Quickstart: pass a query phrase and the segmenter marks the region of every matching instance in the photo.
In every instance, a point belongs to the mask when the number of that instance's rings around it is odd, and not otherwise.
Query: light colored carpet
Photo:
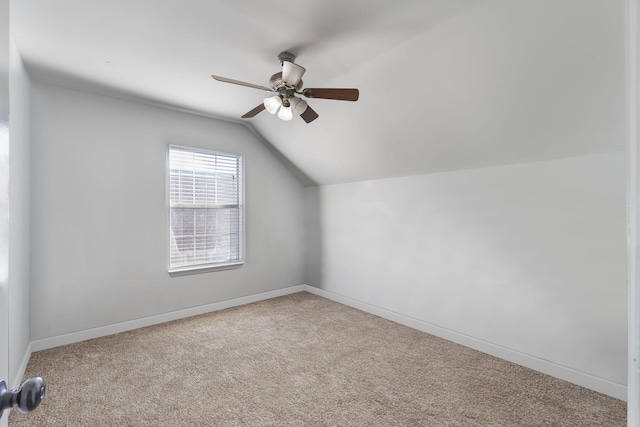
[[[40,375],[47,381],[47,395],[40,407],[28,415],[10,411],[10,426],[437,426],[626,426],[626,403],[305,292],[253,304],[34,353],[28,365],[25,377]]]

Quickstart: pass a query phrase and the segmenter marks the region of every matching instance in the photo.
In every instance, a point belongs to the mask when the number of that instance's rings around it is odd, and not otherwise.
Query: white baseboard
[[[34,352],[105,336],[180,319],[243,305],[277,297],[307,290],[308,285],[299,285],[257,294],[189,308],[171,312],[100,327],[79,331],[57,336],[36,340],[31,342],[31,350]]]
[[[10,387],[13,389],[18,389],[22,383],[22,379],[24,376],[32,351],[32,343],[29,343],[17,372],[15,374],[13,383]]]
[[[357,300],[311,286],[303,284],[239,298],[204,305],[115,324],[32,341],[22,364],[19,379],[23,376],[31,352],[38,351],[153,325],[211,312],[299,292],[305,291],[392,321],[445,339],[517,364],[625,401],[627,400],[627,387],[602,378],[504,347],[469,336]]]
[[[578,385],[621,400],[627,401],[627,386],[617,383],[580,371],[485,341],[444,328],[360,301],[318,288],[307,285],[304,290],[309,292],[360,310],[433,335],[465,346],[502,359]]]

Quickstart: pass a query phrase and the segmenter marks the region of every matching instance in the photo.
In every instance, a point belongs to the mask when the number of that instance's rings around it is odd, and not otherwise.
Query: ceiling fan
[[[270,88],[215,75],[211,77],[218,81],[239,85],[276,93],[276,95],[265,98],[263,103],[241,116],[243,118],[251,118],[266,109],[271,114],[277,114],[281,120],[291,120],[294,114],[300,116],[307,124],[318,118],[318,114],[302,99],[295,95],[301,95],[307,98],[316,98],[349,101],[357,101],[359,97],[359,89],[331,88],[308,88],[302,89],[303,84],[302,77],[306,70],[304,67],[294,63],[295,55],[289,52],[282,52],[277,56],[282,65],[282,71],[273,75],[270,80]]]

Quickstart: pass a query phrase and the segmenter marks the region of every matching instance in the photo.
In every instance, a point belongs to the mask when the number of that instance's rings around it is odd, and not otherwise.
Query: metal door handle
[[[39,377],[33,377],[24,382],[19,389],[8,390],[5,380],[0,381],[0,419],[2,416],[3,411],[16,406],[21,413],[26,413],[35,409],[40,403],[45,396],[45,383],[43,378]]]

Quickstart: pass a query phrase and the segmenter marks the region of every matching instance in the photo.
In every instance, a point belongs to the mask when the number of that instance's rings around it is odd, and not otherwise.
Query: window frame
[[[245,238],[246,233],[245,220],[245,160],[243,155],[205,148],[173,144],[167,144],[166,149],[165,170],[166,188],[165,193],[166,199],[165,204],[166,222],[165,220],[166,246],[165,250],[166,258],[166,267],[169,274],[172,277],[226,270],[240,268],[245,262],[245,255],[246,251]],[[240,193],[239,202],[239,210],[241,218],[240,225],[240,247],[239,260],[235,261],[226,261],[204,264],[199,264],[177,267],[171,267],[171,236],[172,232],[171,227],[171,179],[170,156],[172,148],[187,150],[195,152],[210,153],[215,155],[230,156],[237,157],[240,168],[239,178],[240,182],[239,189]]]

